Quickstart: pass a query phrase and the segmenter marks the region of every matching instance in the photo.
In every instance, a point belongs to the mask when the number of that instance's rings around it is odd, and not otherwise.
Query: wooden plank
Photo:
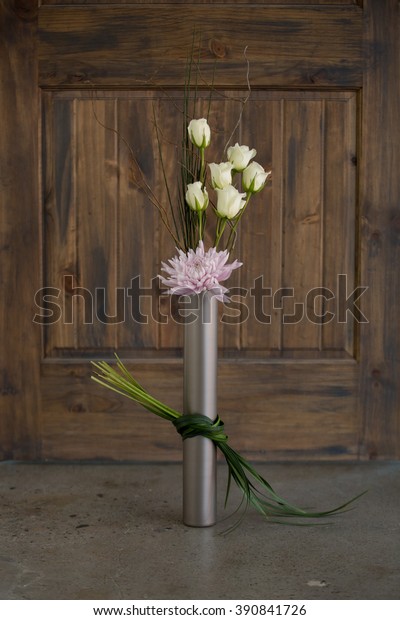
[[[284,125],[283,150],[285,154],[284,171],[285,179],[283,203],[282,298],[278,305],[282,307],[282,317],[283,323],[281,345],[283,349],[320,349],[320,327],[309,320],[308,294],[311,289],[321,286],[322,278],[321,269],[322,241],[321,230],[322,204],[323,136],[321,130],[324,124],[323,105],[321,101],[300,101],[286,101],[284,105]]]
[[[39,251],[40,228],[38,214],[38,158],[37,127],[39,116],[37,87],[31,78],[37,72],[35,34],[36,30],[37,4],[24,4],[1,0],[0,9],[0,79],[2,86],[2,94],[0,98],[0,117],[2,121],[0,161],[0,281],[1,285],[0,330],[0,459],[34,459],[40,452],[39,365],[41,352],[40,327],[32,323],[35,313],[40,313],[34,302],[36,291],[41,287]]]
[[[399,362],[400,340],[399,319],[400,281],[399,275],[400,253],[399,237],[400,233],[400,178],[398,172],[400,168],[400,119],[397,106],[400,98],[399,66],[400,50],[399,30],[400,6],[395,0],[382,3],[377,0],[365,0],[365,40],[370,52],[369,67],[365,75],[363,105],[361,180],[360,190],[361,262],[360,284],[369,287],[368,293],[363,296],[360,305],[369,323],[360,325],[360,357],[363,361],[361,370],[360,393],[360,416],[362,416],[364,433],[362,449],[369,458],[400,458],[400,399]]]
[[[355,458],[358,452],[358,431],[355,407],[357,396],[357,368],[355,364],[337,365],[332,363],[323,368],[314,363],[286,363],[279,364],[265,364],[245,366],[246,378],[245,391],[234,367],[221,367],[220,398],[221,408],[227,431],[233,445],[254,460],[294,459],[301,458],[322,460],[334,458],[339,460]]]
[[[72,307],[71,291],[77,284],[77,241],[76,180],[76,147],[75,100],[59,100],[54,98],[52,93],[43,93],[42,103],[43,131],[42,149],[44,242],[43,252],[44,284],[49,291],[53,289],[54,296],[50,297],[50,302],[57,305],[62,315],[58,318],[56,306],[52,305],[53,314],[44,326],[44,356],[56,356],[59,350],[77,348],[77,333],[73,321],[66,318],[64,313]]]
[[[115,135],[103,127],[114,123],[114,101],[108,98],[107,103],[74,97],[62,98],[46,93],[43,99],[43,169],[44,173],[43,187],[45,222],[44,255],[45,285],[61,291],[58,301],[62,314],[61,319],[45,326],[45,354],[54,356],[81,355],[85,350],[97,346],[105,350],[115,348],[116,338],[114,322],[118,320],[116,305],[116,205],[117,167],[115,148]]]
[[[356,177],[357,167],[357,97],[353,93],[349,98],[340,101],[330,100],[325,101],[325,154],[323,213],[323,287],[335,295],[335,299],[329,300],[321,306],[322,313],[332,313],[332,319],[322,325],[322,338],[321,347],[325,350],[342,350],[352,356],[356,356],[355,343],[355,331],[356,327],[353,316],[349,314],[344,322],[340,323],[339,305],[343,301],[337,298],[341,292],[338,278],[339,274],[346,276],[347,287],[350,293],[356,285],[356,274],[358,255],[355,261],[355,254],[357,234],[357,181]]]
[[[263,288],[271,288],[271,293],[279,288],[281,269],[280,259],[281,227],[281,215],[280,204],[276,206],[276,197],[279,193],[281,170],[281,144],[274,141],[275,129],[280,127],[280,102],[269,99],[265,100],[264,93],[255,92],[244,109],[242,135],[242,142],[252,148],[256,148],[257,154],[254,160],[261,164],[266,170],[270,170],[273,162],[273,181],[261,193],[253,195],[243,220],[241,230],[242,252],[239,256],[244,264],[242,268],[242,285],[249,291],[248,296],[244,301],[249,309],[249,316],[242,326],[242,349],[280,349],[280,317],[275,316],[272,305],[272,296],[262,291]],[[277,152],[271,150],[277,145]],[[267,323],[269,315],[272,323]]]
[[[219,405],[232,445],[251,458],[265,460],[288,458],[332,459],[351,459],[358,453],[357,416],[355,411],[357,379],[357,364],[336,365],[331,363],[322,370],[320,364],[259,364],[249,363],[246,367],[246,391],[237,377],[238,367],[236,363],[219,362]],[[73,458],[82,459],[179,461],[181,457],[181,443],[171,425],[142,410],[129,400],[113,394],[89,381],[90,369],[88,365],[57,366],[53,363],[43,365],[42,387],[44,396],[43,443],[43,457],[47,459]],[[174,361],[160,365],[152,363],[128,364],[130,370],[144,386],[154,385],[153,394],[179,410],[182,406],[182,362]]]
[[[253,86],[297,87],[336,86],[360,87],[362,80],[361,9],[356,6],[270,7],[260,6],[257,10],[257,18],[244,6],[239,6],[226,17],[226,8],[220,4],[189,5],[58,6],[40,6],[40,21],[39,83],[43,87],[131,87],[171,87],[183,84],[187,54],[191,47],[194,28],[201,23],[203,40],[201,52],[203,76],[210,84],[216,58],[218,62],[217,84],[221,87],[238,87],[246,85],[246,68],[244,49],[251,64],[251,81]]]
[[[183,125],[183,93],[174,91],[158,99],[157,106],[155,111],[157,126],[161,143],[161,155],[158,154],[158,148],[154,146],[153,158],[157,183],[155,189],[162,203],[168,211],[169,200],[163,177],[162,166],[164,166],[165,174],[168,184],[169,193],[172,203],[177,202],[180,183],[180,166],[181,162],[180,153]],[[160,282],[160,289],[163,293],[159,299],[161,315],[158,330],[159,346],[161,350],[178,349],[180,356],[183,345],[183,322],[177,296],[169,294]],[[161,261],[166,262],[177,254],[176,245],[170,234],[161,223],[159,227],[158,263],[155,267],[156,274],[167,275],[161,269]],[[172,218],[170,218],[171,228],[173,228]]]
[[[114,350],[116,344],[116,325],[111,317],[116,316],[116,257],[117,249],[116,230],[117,192],[117,153],[116,134],[103,127],[115,127],[116,121],[115,100],[106,101],[92,100],[77,100],[76,120],[77,143],[76,162],[76,191],[78,236],[77,245],[77,283],[79,288],[74,294],[78,303],[78,311],[74,317],[76,324],[78,350],[97,348]]]
[[[337,296],[337,278],[340,273],[348,274],[348,288],[354,285],[354,258],[356,199],[355,157],[356,151],[356,98],[353,92],[273,92],[257,91],[252,93],[251,106],[253,125],[257,132],[257,143],[262,140],[264,119],[268,117],[268,131],[273,131],[273,152],[269,157],[273,164],[272,195],[266,209],[269,218],[264,228],[259,216],[249,222],[244,237],[244,253],[247,270],[258,264],[258,271],[264,275],[264,287],[271,287],[271,297],[265,297],[263,312],[271,317],[271,326],[258,322],[251,312],[251,318],[243,327],[249,347],[257,356],[256,349],[264,349],[270,356],[281,349],[281,312],[273,307],[272,296],[282,285],[282,220],[287,200],[284,190],[284,184],[287,174],[285,156],[289,148],[289,140],[292,135],[285,116],[286,102],[301,101],[306,107],[308,102],[321,102],[321,129],[316,116],[313,129],[307,131],[322,132],[320,147],[309,145],[306,150],[312,152],[316,162],[307,162],[300,147],[294,168],[301,170],[310,169],[321,177],[312,183],[313,189],[307,188],[310,182],[308,170],[303,199],[300,194],[297,199],[305,205],[309,202],[310,192],[320,188],[319,200],[321,211],[319,221],[321,254],[317,262],[320,266],[320,279],[314,282],[315,286],[328,288]],[[351,322],[344,324],[338,323],[338,315],[334,301],[328,309],[335,314],[334,320],[319,330],[319,347],[321,351],[343,351],[344,356],[353,355],[353,326]],[[294,278],[292,286],[297,289],[301,280],[308,277],[307,273],[315,273],[315,264],[311,258],[307,272],[302,268]],[[257,105],[264,105],[263,101],[275,101],[273,112],[257,112]],[[326,312],[316,297],[316,312]],[[308,256],[308,244],[304,240],[304,248]],[[306,217],[306,221],[316,223],[315,217],[310,219]],[[303,349],[303,354],[307,357],[312,353]],[[298,239],[297,224],[293,235]],[[303,292],[303,301],[307,292],[306,288]],[[313,307],[308,309],[311,316]],[[265,268],[260,267],[264,260]],[[319,166],[319,156],[322,162]],[[316,315],[313,320],[318,321]]]
[[[144,349],[156,349],[159,345],[157,318],[157,285],[152,286],[152,280],[156,277],[160,267],[158,247],[160,226],[158,213],[138,184],[136,178],[137,169],[132,159],[130,148],[148,185],[157,193],[160,175],[157,146],[153,124],[153,111],[154,98],[140,97],[119,97],[118,103],[119,161],[119,198],[118,251],[119,255],[118,284],[127,291],[126,321],[118,326],[118,350],[135,350],[140,352]]]
[[[43,447],[43,457],[47,459],[84,459],[142,461],[177,460],[181,459],[181,440],[172,427],[132,402],[98,386],[89,378],[92,370],[89,364],[71,364],[65,365],[50,363],[43,366],[42,388],[44,396]],[[175,407],[182,408],[182,362],[171,365],[150,363],[129,366],[145,385],[152,386],[152,393]]]

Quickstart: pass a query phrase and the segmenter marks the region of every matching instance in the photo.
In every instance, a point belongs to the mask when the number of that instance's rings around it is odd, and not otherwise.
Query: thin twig
[[[139,189],[142,189],[146,194],[148,198],[157,209],[160,215],[162,222],[173,239],[176,245],[181,248],[181,245],[177,236],[173,232],[169,222],[167,210],[165,208],[154,193],[151,187],[147,182],[131,146],[121,133],[118,130],[103,123],[98,117],[94,107],[94,102],[92,98],[92,110],[95,120],[101,127],[116,134],[118,137],[124,144],[128,150],[131,158],[131,170],[133,173],[133,180]]]
[[[242,107],[236,124],[224,148],[224,152],[226,152],[236,130],[240,124],[242,119],[244,108],[251,94],[251,89],[249,77],[250,73],[250,64],[248,59],[246,53],[248,46],[246,46],[243,54],[247,64],[246,81],[247,81],[248,93],[244,100],[242,102]]]

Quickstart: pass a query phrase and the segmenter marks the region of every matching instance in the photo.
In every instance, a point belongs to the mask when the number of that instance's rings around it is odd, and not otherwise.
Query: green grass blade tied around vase
[[[236,483],[243,496],[241,504],[245,504],[242,519],[246,510],[250,505],[257,510],[263,516],[275,522],[281,522],[285,519],[291,519],[291,523],[298,525],[304,525],[322,517],[328,517],[342,512],[348,509],[350,505],[364,493],[359,495],[339,506],[325,511],[308,511],[290,504],[276,493],[266,479],[262,477],[250,463],[228,444],[228,438],[224,431],[224,424],[218,416],[215,422],[200,414],[190,415],[181,413],[163,403],[149,394],[129,372],[116,354],[117,363],[115,368],[104,361],[92,362],[95,369],[92,379],[100,385],[128,398],[141,405],[150,412],[171,422],[183,440],[199,435],[211,439],[224,456],[228,469],[228,480],[225,504],[227,503],[232,480]],[[240,523],[241,519],[226,531],[230,531]]]

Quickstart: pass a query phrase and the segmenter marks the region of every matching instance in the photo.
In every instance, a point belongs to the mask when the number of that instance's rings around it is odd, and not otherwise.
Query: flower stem
[[[217,223],[215,240],[214,245],[217,250],[217,248],[220,240],[224,232],[226,225],[227,222],[227,218],[220,218],[219,216]]]
[[[202,210],[198,210],[198,214],[199,230],[199,241],[203,239],[203,212]]]
[[[226,248],[230,254],[234,248],[236,239],[236,234],[237,228],[251,197],[252,193],[248,191],[246,195],[246,200],[244,205],[239,214],[230,232]]]
[[[204,187],[205,181],[205,157],[204,152],[205,150],[203,146],[201,149],[200,147],[201,159],[200,179]]]

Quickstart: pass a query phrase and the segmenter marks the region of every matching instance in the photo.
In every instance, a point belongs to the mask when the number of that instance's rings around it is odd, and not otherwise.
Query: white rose
[[[233,165],[229,162],[224,162],[219,164],[214,163],[210,163],[209,166],[211,173],[211,183],[213,188],[223,189],[223,188],[232,183],[232,172]]]
[[[236,171],[241,171],[245,169],[248,165],[250,161],[256,154],[256,150],[252,149],[250,150],[248,146],[242,145],[241,147],[237,142],[234,147],[228,147],[227,153],[229,161],[232,163],[233,167]]]
[[[203,188],[202,183],[200,181],[188,184],[185,197],[186,201],[190,208],[196,211],[201,211],[206,209],[208,205],[209,201],[207,190]]]
[[[271,171],[267,172],[264,169],[261,165],[255,162],[252,162],[245,168],[242,174],[242,185],[246,192],[256,193],[260,191],[264,186],[268,178],[271,174]]]
[[[194,145],[199,148],[205,148],[210,145],[211,137],[211,131],[206,119],[203,118],[199,119],[192,119],[189,124],[188,129],[189,138]]]
[[[231,185],[229,185],[222,189],[216,189],[217,195],[217,212],[220,217],[224,217],[230,219],[235,218],[246,203],[246,193],[240,193],[236,188]]]

